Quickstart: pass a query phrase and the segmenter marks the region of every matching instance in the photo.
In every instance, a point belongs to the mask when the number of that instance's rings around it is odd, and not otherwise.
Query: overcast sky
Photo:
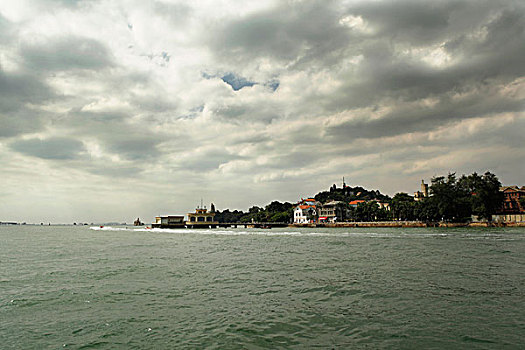
[[[274,200],[293,201],[325,190],[345,177],[347,183],[391,194],[417,191],[421,180],[453,172],[458,174],[491,171],[505,184],[525,185],[525,2],[521,0],[423,1],[250,1],[206,0],[196,1],[0,0],[0,220],[59,222],[116,220],[130,222],[138,216],[148,223],[158,214],[183,214],[193,210],[202,197],[206,205],[213,201],[218,209],[246,209],[253,204],[263,206]]]

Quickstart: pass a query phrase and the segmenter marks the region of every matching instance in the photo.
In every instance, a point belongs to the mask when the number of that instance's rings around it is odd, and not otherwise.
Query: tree
[[[438,209],[435,201],[433,197],[426,197],[419,201],[415,202],[414,215],[417,220],[429,222],[430,221],[437,221],[441,219],[439,215]]]
[[[467,188],[458,183],[456,179],[455,173],[449,173],[447,177],[442,176],[432,178],[430,188],[430,192],[438,213],[441,220],[446,221],[463,221],[470,217],[472,212],[472,208],[470,200],[470,194]]]
[[[392,198],[391,205],[392,214],[394,219],[405,220],[413,220],[415,216],[414,214],[415,202],[413,198],[406,193],[400,192],[402,193],[398,193]]]
[[[477,215],[478,219],[484,219],[491,221],[492,216],[501,206],[503,199],[503,195],[499,190],[501,183],[495,175],[487,171],[484,175],[480,176],[476,172],[468,176],[463,175],[458,182],[458,186],[470,194],[470,199],[472,214]]]

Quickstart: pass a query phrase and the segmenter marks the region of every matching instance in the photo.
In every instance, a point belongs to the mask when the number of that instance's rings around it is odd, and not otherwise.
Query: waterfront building
[[[313,198],[309,198],[305,199],[301,198],[301,200],[295,205],[293,215],[294,223],[299,224],[312,223],[317,222],[318,218],[318,211],[317,206],[320,204]]]
[[[517,186],[504,186],[500,188],[500,191],[503,195],[503,200],[502,207],[500,211],[503,213],[515,214],[520,213],[525,213],[525,207],[520,204],[520,198],[525,198],[525,185],[520,188]]]
[[[500,192],[503,196],[503,201],[500,208],[495,215],[492,215],[492,220],[496,222],[505,223],[521,223],[525,222],[525,207],[520,203],[520,199],[525,197],[525,186],[520,187],[515,185],[513,186],[504,186],[500,187]]]
[[[215,212],[208,212],[206,208],[199,207],[192,213],[188,213],[188,219],[186,222],[186,226],[190,228],[194,228],[203,227],[207,228],[210,227],[217,227],[218,223],[215,219]]]
[[[317,209],[315,205],[304,205],[300,204],[295,207],[294,212],[294,223],[297,224],[301,224],[312,223],[317,222]]]
[[[152,227],[155,228],[184,228],[184,216],[166,215],[168,216],[157,216],[154,223],[152,223]]]
[[[324,204],[319,205],[318,209],[319,213],[319,222],[329,222],[331,223],[344,220],[345,216],[345,212],[344,203],[341,201],[331,201]]]

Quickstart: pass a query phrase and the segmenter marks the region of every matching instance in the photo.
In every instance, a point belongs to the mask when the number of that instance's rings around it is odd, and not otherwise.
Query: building
[[[155,228],[183,228],[185,227],[184,222],[184,216],[177,216],[169,215],[167,216],[157,216],[154,223],[152,223],[152,227]]]
[[[218,223],[215,219],[215,212],[208,212],[206,208],[200,208],[198,207],[194,213],[188,213],[188,219],[186,222],[186,226],[190,228],[206,228],[217,227]]]
[[[512,223],[525,222],[525,207],[520,201],[520,199],[525,198],[525,186],[520,187],[518,186],[504,186],[500,187],[500,191],[503,195],[503,201],[500,210],[496,214],[492,216],[493,221],[503,223]]]
[[[359,204],[367,202],[364,200],[354,200],[350,202],[349,201],[349,205],[352,207],[356,208]]]
[[[501,213],[512,214],[525,213],[525,207],[520,203],[520,199],[525,197],[525,185],[520,188],[517,186],[504,186],[500,188],[500,192],[503,193],[503,201],[501,210]]]
[[[382,202],[376,199],[377,200],[374,200],[378,205],[380,209],[385,209],[383,210],[390,211],[391,209],[390,204],[386,202]]]
[[[421,183],[421,191],[418,191],[414,192],[414,199],[415,201],[419,201],[423,199],[424,198],[429,196],[428,186],[429,185],[424,183],[424,180],[422,180]]]
[[[296,224],[314,223],[318,221],[318,210],[317,206],[320,204],[313,198],[309,198],[305,199],[301,198],[301,201],[298,202],[294,208],[293,217],[293,222]]]
[[[294,213],[294,223],[296,224],[300,224],[313,223],[317,222],[318,215],[316,206],[314,205],[300,205],[302,204],[295,206]]]
[[[318,206],[319,218],[319,222],[329,222],[331,223],[339,221],[343,221],[346,216],[344,205],[344,203],[340,201],[332,201]]]

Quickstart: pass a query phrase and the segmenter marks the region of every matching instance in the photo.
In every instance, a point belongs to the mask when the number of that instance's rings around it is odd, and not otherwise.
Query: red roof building
[[[525,213],[525,207],[520,204],[520,198],[525,198],[525,186],[520,188],[517,186],[505,186],[500,188],[500,192],[502,192],[504,197],[501,210],[501,213],[512,214]]]

